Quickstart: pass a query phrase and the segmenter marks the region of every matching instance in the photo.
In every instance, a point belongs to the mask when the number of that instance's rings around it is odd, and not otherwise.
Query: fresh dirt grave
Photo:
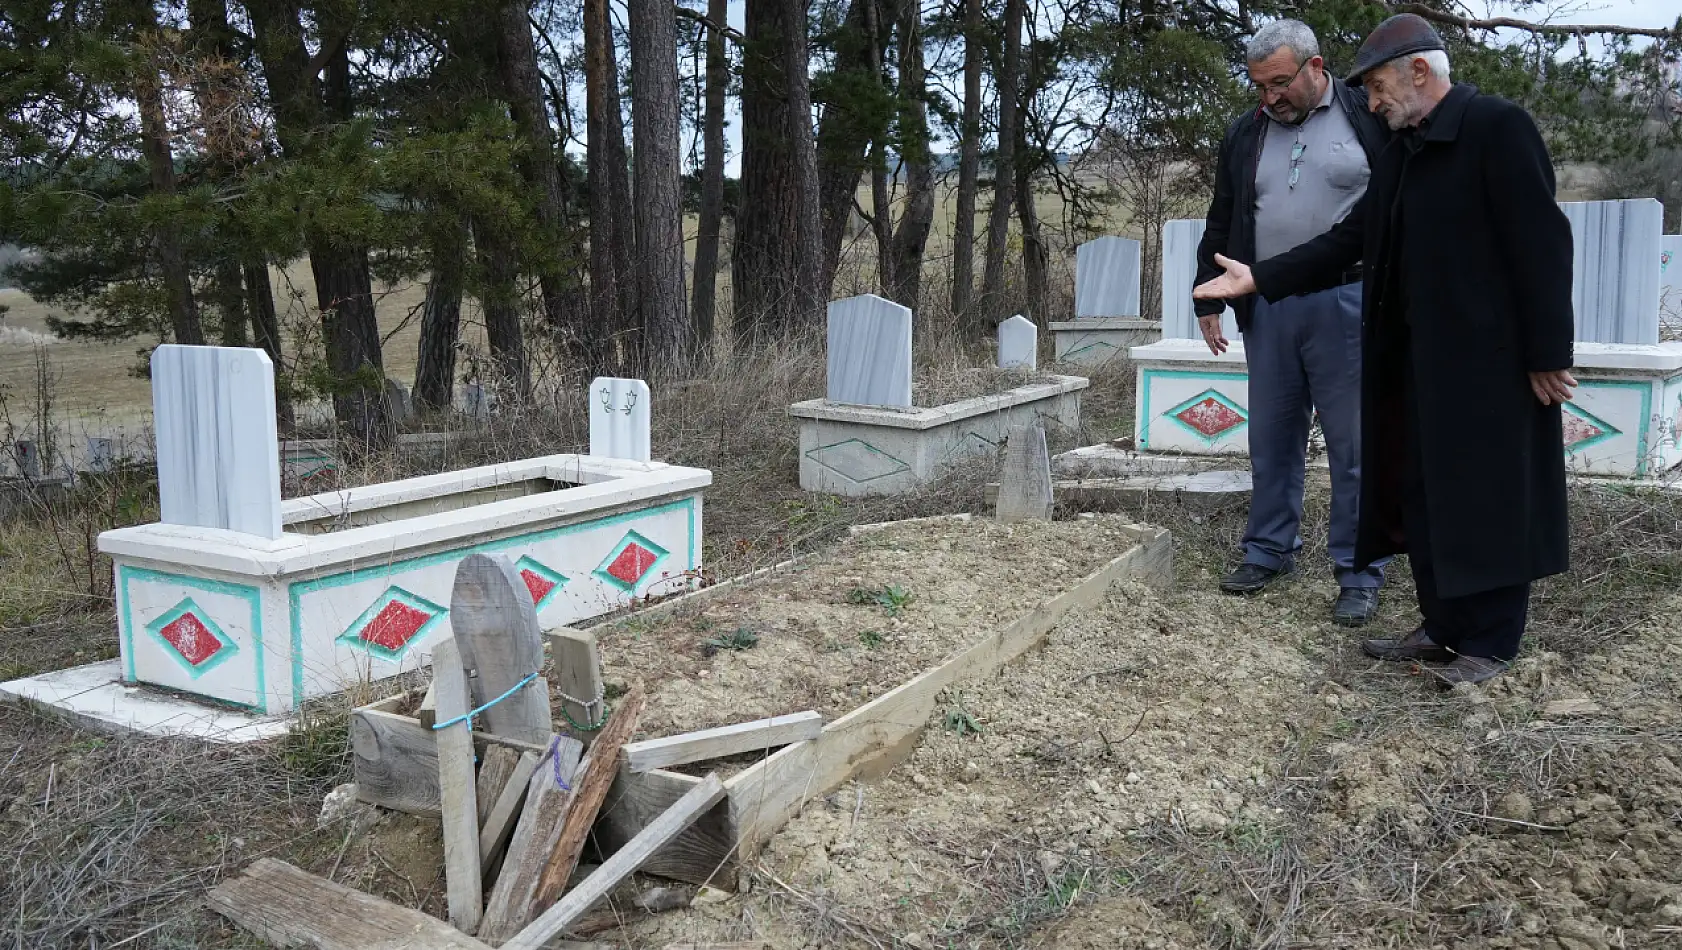
[[[762,937],[775,947],[857,946],[950,948],[1441,947],[1586,950],[1682,946],[1682,650],[1661,620],[1682,604],[1676,597],[1628,638],[1572,659],[1538,651],[1489,688],[1438,694],[1415,669],[1360,659],[1348,633],[1303,613],[1301,603],[1323,606],[1316,580],[1259,600],[1226,599],[1203,588],[1164,592],[1118,584],[1104,604],[1072,614],[1035,650],[988,679],[947,691],[912,756],[879,783],[846,785],[796,819],[769,844],[744,896],[626,926],[617,936],[635,946]]]

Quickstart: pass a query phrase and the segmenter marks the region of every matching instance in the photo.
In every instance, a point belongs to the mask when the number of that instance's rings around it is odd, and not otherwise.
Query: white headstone
[[[1196,252],[1207,223],[1202,219],[1180,219],[1166,222],[1163,229],[1161,279],[1163,325],[1162,336],[1163,340],[1182,339],[1201,339],[1192,298],[1197,269]],[[1230,340],[1238,340],[1238,329],[1233,311],[1227,307],[1222,320],[1224,335]]]
[[[863,295],[831,302],[828,306],[827,351],[827,399],[834,402],[909,408],[912,404],[911,380],[912,362],[912,312],[906,307],[873,295]]]
[[[272,362],[261,349],[204,347],[166,344],[153,351],[151,365],[161,516],[164,523],[226,529],[273,539],[281,536],[280,476]]]
[[[1662,238],[1660,258],[1661,306],[1662,318],[1674,325],[1682,322],[1682,235],[1667,235]]]
[[[600,377],[592,381],[589,392],[590,412],[590,455],[644,462],[651,461],[651,419],[649,386],[643,380]]]
[[[997,366],[1002,369],[1024,369],[1033,373],[1037,368],[1037,327],[1035,323],[1021,315],[1015,315],[1000,323],[997,330],[998,340]]]
[[[1141,247],[1139,241],[1115,236],[1105,236],[1082,244],[1077,248],[1075,306],[1075,317],[1082,318],[1138,317],[1140,313]]]
[[[1576,341],[1627,344],[1657,344],[1658,336],[1663,205],[1651,198],[1626,200],[1559,203],[1571,226],[1573,241],[1573,304]]]

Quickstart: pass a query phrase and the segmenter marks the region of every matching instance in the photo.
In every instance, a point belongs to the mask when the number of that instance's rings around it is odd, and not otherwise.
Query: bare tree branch
[[[717,23],[701,12],[680,6],[675,6],[675,11],[677,15],[700,23],[708,29],[717,31],[732,42],[741,45],[745,42],[743,35],[725,24]]]
[[[1595,34],[1650,37],[1660,39],[1682,39],[1677,27],[1663,28],[1651,28],[1604,24],[1560,24],[1540,23],[1505,17],[1474,19],[1434,9],[1418,3],[1387,3],[1388,8],[1395,13],[1411,13],[1431,21],[1462,28],[1488,30],[1508,28],[1540,34],[1585,36]]]

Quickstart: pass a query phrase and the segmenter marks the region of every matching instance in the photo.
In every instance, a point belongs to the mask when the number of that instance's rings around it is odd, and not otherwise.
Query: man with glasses
[[[1318,413],[1330,464],[1332,504],[1328,545],[1340,587],[1332,619],[1350,627],[1366,623],[1375,613],[1386,561],[1356,569],[1355,546],[1360,473],[1361,274],[1353,268],[1315,290],[1270,303],[1251,295],[1231,301],[1243,339],[1249,374],[1249,433],[1253,490],[1242,563],[1220,582],[1226,593],[1254,594],[1292,571],[1299,548],[1307,445],[1313,413]],[[1327,76],[1315,34],[1302,22],[1281,19],[1260,29],[1247,46],[1247,68],[1261,105],[1233,121],[1220,148],[1214,197],[1198,253],[1197,284],[1220,275],[1215,254],[1252,261],[1279,254],[1322,234],[1347,215],[1365,192],[1370,166],[1387,141],[1388,133],[1353,90]],[[1222,300],[1196,300],[1201,333],[1214,354],[1228,349],[1221,328]]]

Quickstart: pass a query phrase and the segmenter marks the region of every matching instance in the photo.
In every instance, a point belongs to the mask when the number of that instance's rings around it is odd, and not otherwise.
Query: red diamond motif
[[[1594,439],[1604,434],[1605,430],[1585,419],[1570,412],[1564,412],[1563,417],[1563,441],[1566,448],[1572,447],[1580,443]]]
[[[520,573],[534,604],[538,603],[551,591],[557,586],[556,582],[544,577],[529,569],[523,569]]]
[[[1175,417],[1205,436],[1212,438],[1244,422],[1245,417],[1224,403],[1211,396],[1184,408]]]
[[[159,633],[192,666],[198,666],[222,650],[223,644],[194,613],[187,612],[162,628]]]
[[[431,618],[431,614],[396,600],[391,600],[379,612],[358,634],[359,638],[370,644],[391,651],[400,650]]]
[[[640,580],[658,559],[657,555],[636,543],[632,542],[625,546],[606,569],[608,574],[628,585],[633,585]]]

